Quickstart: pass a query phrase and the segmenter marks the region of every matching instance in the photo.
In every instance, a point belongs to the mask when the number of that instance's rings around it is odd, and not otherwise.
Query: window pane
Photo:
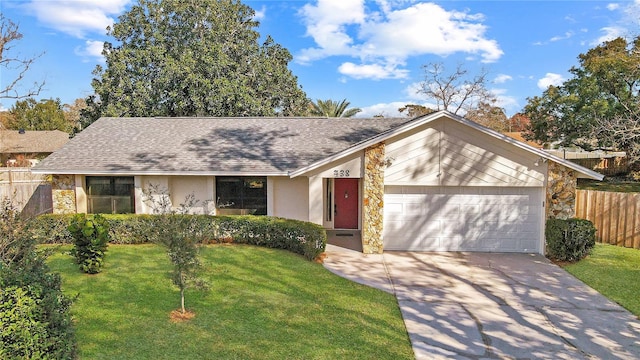
[[[111,197],[109,196],[92,196],[88,198],[88,212],[96,214],[101,213],[111,214],[112,210]]]
[[[133,182],[129,183],[130,182],[118,182],[116,177],[116,179],[113,190],[113,195],[120,196],[133,196],[134,190],[134,186]]]
[[[266,177],[216,177],[217,208],[247,209],[251,214],[262,215],[266,215],[266,210],[267,182]]]
[[[256,178],[252,177],[244,179],[243,200],[243,207],[250,210],[251,213],[257,215],[266,215],[266,178]]]
[[[216,194],[217,198],[216,205],[219,208],[233,208],[237,209],[242,208],[242,196],[241,198],[242,188],[240,178],[222,177],[216,177]]]
[[[113,197],[112,199],[114,207],[114,213],[120,214],[133,213],[134,211],[133,207],[132,198],[130,197]]]
[[[109,177],[86,177],[88,195],[111,195],[111,181]]]

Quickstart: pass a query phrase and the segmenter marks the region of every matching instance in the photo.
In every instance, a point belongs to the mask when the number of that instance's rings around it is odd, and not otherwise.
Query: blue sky
[[[640,1],[436,1],[432,2],[401,0],[361,1],[357,0],[285,1],[243,1],[255,10],[261,36],[270,35],[294,55],[290,67],[310,99],[346,99],[364,111],[358,116],[397,116],[397,109],[405,104],[430,105],[416,90],[424,78],[423,65],[440,61],[451,72],[460,63],[473,74],[484,68],[489,72],[490,87],[509,116],[521,110],[529,97],[540,95],[548,85],[561,83],[569,77],[568,69],[577,64],[578,55],[606,40],[621,36],[631,38],[639,35]],[[10,52],[13,56],[30,57],[41,54],[22,85],[27,86],[38,80],[46,80],[45,89],[36,99],[59,98],[64,104],[91,94],[92,69],[103,61],[101,56],[102,42],[113,40],[105,35],[105,29],[136,0],[0,0],[1,12],[18,25],[23,37]],[[0,77],[1,85],[14,78],[12,72],[3,68]],[[0,107],[9,109],[15,100],[1,99]]]

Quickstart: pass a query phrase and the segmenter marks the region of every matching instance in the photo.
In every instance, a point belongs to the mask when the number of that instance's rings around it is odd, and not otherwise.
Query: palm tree
[[[346,109],[351,104],[344,98],[341,102],[330,100],[322,100],[318,99],[315,103],[313,102],[310,103],[311,107],[310,111],[311,115],[317,116],[336,117],[351,117],[362,111],[360,108],[356,108]]]

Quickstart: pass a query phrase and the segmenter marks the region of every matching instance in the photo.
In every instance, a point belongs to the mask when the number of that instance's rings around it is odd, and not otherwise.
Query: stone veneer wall
[[[61,214],[76,213],[75,181],[75,177],[72,175],[54,175],[52,181],[52,191],[53,213],[56,214]]]
[[[546,218],[568,219],[575,216],[575,202],[577,179],[575,171],[568,168],[560,164],[550,161],[548,164],[548,177],[546,199],[547,208],[546,213]]]
[[[370,254],[383,253],[383,228],[384,184],[384,171],[385,143],[380,143],[366,149],[364,157],[363,196],[363,224],[362,235],[363,253]]]

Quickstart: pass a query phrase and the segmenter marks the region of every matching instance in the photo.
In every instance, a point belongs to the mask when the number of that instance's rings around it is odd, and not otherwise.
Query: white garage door
[[[385,250],[448,251],[527,252],[536,253],[541,251],[541,232],[543,188],[491,187],[431,187],[387,186],[385,190],[384,205],[384,228],[383,237]]]

